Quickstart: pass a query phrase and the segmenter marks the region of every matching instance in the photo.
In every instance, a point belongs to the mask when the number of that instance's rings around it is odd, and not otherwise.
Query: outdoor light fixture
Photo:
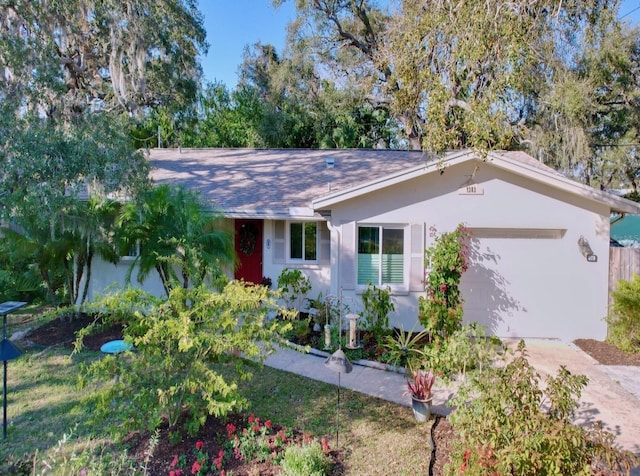
[[[578,241],[578,244],[581,254],[586,258],[588,262],[597,262],[597,255],[594,254],[587,239],[581,235]]]
[[[339,448],[339,422],[340,400],[340,374],[342,373],[349,374],[353,369],[353,367],[343,351],[338,349],[325,360],[325,366],[331,370],[338,373],[338,396],[336,416],[336,448]]]
[[[22,353],[7,337],[7,315],[16,310],[26,305],[28,303],[24,302],[10,301],[0,304],[0,313],[3,317],[3,338],[0,342],[0,360],[2,360],[4,365],[3,392],[3,439],[6,439],[7,427],[7,361],[18,358]]]

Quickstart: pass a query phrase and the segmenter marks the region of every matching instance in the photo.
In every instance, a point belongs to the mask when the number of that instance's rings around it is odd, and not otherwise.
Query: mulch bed
[[[590,339],[579,339],[574,341],[574,344],[597,361],[600,365],[627,366],[640,366],[640,353],[627,353],[606,342]]]
[[[87,315],[82,315],[78,318],[70,319],[55,319],[37,328],[30,331],[25,337],[25,342],[27,346],[45,347],[56,346],[62,346],[68,348],[72,348],[76,337],[76,332],[91,324],[95,321],[95,317]],[[122,326],[114,326],[84,338],[84,346],[91,350],[99,350],[102,344],[109,341],[123,338],[123,331]]]

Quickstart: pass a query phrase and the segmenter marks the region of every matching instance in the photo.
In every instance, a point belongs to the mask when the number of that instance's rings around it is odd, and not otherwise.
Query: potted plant
[[[435,376],[432,370],[427,371],[420,369],[412,371],[412,380],[407,380],[407,391],[403,394],[412,396],[412,409],[415,417],[418,422],[424,422],[428,420],[431,413],[432,391],[432,387],[435,380]]]

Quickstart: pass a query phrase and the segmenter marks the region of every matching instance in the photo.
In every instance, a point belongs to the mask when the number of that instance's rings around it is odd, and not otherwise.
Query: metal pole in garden
[[[8,301],[0,305],[0,313],[3,317],[3,338],[0,342],[0,358],[3,362],[4,369],[3,384],[3,439],[6,439],[7,427],[7,361],[12,360],[20,356],[22,353],[7,337],[7,315],[16,310],[26,305],[26,302],[22,302]]]
[[[341,349],[339,349],[329,356],[325,361],[325,366],[331,370],[338,373],[338,399],[336,415],[336,447],[339,447],[339,422],[340,400],[340,374],[343,373],[349,374],[353,369],[353,367],[349,360]]]

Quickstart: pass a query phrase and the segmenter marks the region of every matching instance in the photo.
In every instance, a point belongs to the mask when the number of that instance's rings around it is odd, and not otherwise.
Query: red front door
[[[262,269],[263,251],[262,246],[263,224],[262,220],[248,220],[235,219],[235,248],[238,259],[238,265],[235,271],[234,277],[249,282],[258,284],[262,281],[263,275]]]

